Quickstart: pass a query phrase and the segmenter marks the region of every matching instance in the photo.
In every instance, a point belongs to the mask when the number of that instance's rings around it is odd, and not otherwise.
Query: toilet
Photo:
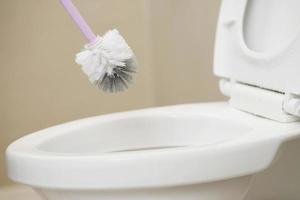
[[[296,0],[238,0],[222,0],[215,45],[214,72],[220,79],[220,91],[229,98],[229,102],[214,102],[169,106],[124,112],[87,118],[52,127],[27,135],[10,144],[6,151],[7,174],[13,181],[31,186],[43,199],[52,200],[231,200],[300,200],[300,194],[300,82],[300,11],[300,1]]]

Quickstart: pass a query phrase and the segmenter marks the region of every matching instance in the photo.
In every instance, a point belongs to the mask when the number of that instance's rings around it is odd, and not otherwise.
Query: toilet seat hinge
[[[238,82],[234,80],[224,79],[220,79],[220,89],[223,94],[230,97],[229,102],[230,105],[236,108],[250,113],[281,122],[287,122],[298,121],[300,118],[300,96],[284,93],[263,88],[252,85],[247,84]]]
[[[300,97],[299,95],[289,94],[285,94],[285,98],[284,100],[283,107],[284,111],[285,111],[290,114],[300,117]]]

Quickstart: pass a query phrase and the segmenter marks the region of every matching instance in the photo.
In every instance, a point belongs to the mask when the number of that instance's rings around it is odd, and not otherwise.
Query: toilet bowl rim
[[[164,186],[178,184],[207,182],[227,179],[239,176],[249,175],[265,169],[271,164],[281,144],[286,140],[293,137],[299,136],[299,125],[289,131],[285,130],[285,134],[282,134],[284,125],[276,122],[270,122],[270,120],[260,119],[249,114],[234,110],[246,120],[257,120],[268,125],[259,129],[255,129],[249,134],[216,144],[199,147],[190,147],[182,148],[142,152],[128,152],[103,155],[56,155],[52,153],[40,152],[30,148],[23,151],[20,149],[16,148],[16,143],[9,146],[6,152],[8,175],[15,181],[40,187],[79,188],[124,188]],[[222,110],[231,109],[226,103],[210,104],[201,105],[206,108],[212,107],[219,114]],[[174,177],[174,173],[169,172],[170,166],[172,170],[191,172],[186,174],[182,174],[178,177]],[[78,171],[83,172],[75,178],[78,181],[74,181],[74,175]],[[157,170],[156,172],[151,172],[147,166],[151,166]],[[131,174],[135,174],[134,177],[127,177]],[[236,167],[232,170],[232,163]],[[221,169],[220,166],[224,167],[228,170]],[[58,174],[61,170],[65,174]],[[126,180],[120,183],[119,179]],[[265,131],[273,131],[271,134]],[[44,174],[46,168],[48,174]],[[106,181],[99,183],[101,179]],[[275,126],[270,129],[270,125]],[[69,168],[73,164],[73,168]],[[24,174],[24,170],[28,172]]]

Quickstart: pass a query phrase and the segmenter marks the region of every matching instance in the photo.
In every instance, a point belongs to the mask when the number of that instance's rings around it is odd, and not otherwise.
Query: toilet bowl
[[[250,115],[232,108],[226,103],[203,103],[199,104],[182,105],[127,112],[84,119],[49,128],[21,138],[9,146],[6,153],[8,174],[14,181],[33,186],[41,194],[50,199],[161,199],[196,199],[219,200],[240,199],[249,188],[252,175],[265,169],[273,162],[281,144],[299,135],[300,123],[289,123],[288,125]]]
[[[34,187],[38,193],[52,200],[71,199],[165,199],[192,200],[196,199],[215,200],[224,200],[241,199],[249,189],[253,175],[268,168],[276,158],[281,145],[290,140],[300,136],[300,123],[296,122],[285,124],[254,116],[230,107],[227,103],[201,103],[148,109],[88,118],[64,124],[43,130],[24,137],[11,144],[6,151],[8,176],[15,181]]]
[[[259,46],[251,32],[247,33],[248,43],[246,43],[243,31],[253,30],[251,23],[261,18],[251,17],[254,12],[259,16],[260,10],[268,10],[261,1],[253,1],[250,5],[247,0],[223,0],[219,20],[216,40],[214,73],[220,78],[220,91],[229,97],[229,102],[202,103],[153,108],[93,117],[67,123],[42,130],[19,139],[7,147],[6,155],[7,174],[14,181],[32,186],[44,199],[55,200],[94,200],[98,199],[125,200],[263,200],[300,199],[300,176],[298,170],[300,166],[300,160],[297,156],[300,151],[300,79],[296,77],[300,74],[300,59],[296,52],[300,52],[300,34],[295,34],[292,41],[273,49],[268,46],[273,43],[267,43],[267,48]],[[282,3],[294,13],[295,0],[268,1],[273,5]],[[275,10],[270,11],[270,15],[278,13],[282,6],[269,6]],[[247,46],[250,42],[254,51]]]

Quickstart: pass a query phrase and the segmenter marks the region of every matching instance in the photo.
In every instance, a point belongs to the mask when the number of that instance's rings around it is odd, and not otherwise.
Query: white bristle
[[[97,41],[91,45],[86,45],[82,51],[76,55],[76,63],[80,64],[84,73],[88,75],[90,81],[97,86],[107,92],[117,92],[122,91],[127,88],[132,79],[132,73],[135,73],[136,64],[134,55],[131,49],[123,38],[116,29],[109,31],[101,37],[97,36]]]

